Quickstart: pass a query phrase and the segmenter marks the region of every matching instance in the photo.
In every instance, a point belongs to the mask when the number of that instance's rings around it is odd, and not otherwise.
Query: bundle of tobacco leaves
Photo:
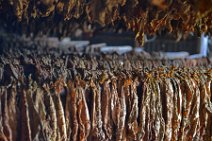
[[[212,75],[211,62],[206,58],[191,60],[163,60],[145,59],[138,55],[128,54],[121,56],[114,54],[110,55],[100,54],[96,55],[82,54],[68,54],[45,51],[40,54],[36,49],[23,47],[3,50],[0,61],[0,141],[31,141],[29,140],[37,141],[44,140],[59,141],[112,140],[132,141],[139,140],[193,140],[208,141],[212,140]]]
[[[106,1],[98,0],[0,0],[0,7],[1,25],[10,29],[15,28],[24,31],[36,32],[40,30],[47,32],[49,28],[53,28],[58,32],[62,31],[67,32],[71,31],[70,21],[78,19],[77,22],[87,21],[91,23],[98,23],[103,26],[116,23],[118,21],[122,21],[127,28],[136,32],[136,38],[142,45],[144,42],[144,34],[152,35],[159,34],[162,32],[171,33],[179,39],[187,36],[191,31],[199,35],[205,33],[211,35],[212,31],[212,7],[211,9],[212,0],[140,0],[104,0]]]

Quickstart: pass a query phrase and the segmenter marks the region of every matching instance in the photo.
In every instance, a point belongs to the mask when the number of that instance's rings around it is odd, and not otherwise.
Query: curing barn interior
[[[0,0],[0,141],[164,141],[212,141],[212,27],[212,0]]]

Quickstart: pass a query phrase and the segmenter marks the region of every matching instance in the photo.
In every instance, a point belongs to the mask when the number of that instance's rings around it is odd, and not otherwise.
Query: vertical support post
[[[201,53],[202,57],[206,57],[207,56],[208,44],[208,36],[205,36],[203,33],[201,36],[200,49],[200,55]]]

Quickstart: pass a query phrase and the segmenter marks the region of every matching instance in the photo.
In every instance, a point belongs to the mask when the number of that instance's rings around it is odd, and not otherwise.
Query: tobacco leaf
[[[208,118],[208,113],[206,111],[205,105],[207,102],[207,97],[208,95],[206,89],[204,76],[200,76],[200,80],[199,89],[201,94],[200,97],[200,110],[201,108],[200,115],[200,130],[201,128],[200,133],[200,140],[202,140],[206,139],[206,129],[208,122],[207,124]]]
[[[8,107],[8,98],[7,89],[8,88],[4,87],[3,86],[2,91],[3,89],[1,98],[2,110],[2,116],[1,114],[2,118],[2,122],[3,132],[5,136],[7,139],[8,140],[12,140],[12,132],[9,122]]]
[[[55,106],[54,102],[50,93],[48,89],[45,89],[48,91],[44,91],[44,102],[46,109],[45,107],[46,111],[46,120],[47,124],[45,128],[46,131],[45,131],[48,136],[49,139],[53,141],[56,141],[57,139],[57,131],[58,127],[57,122],[57,118]]]
[[[165,131],[165,123],[162,113],[162,98],[161,100],[162,91],[160,86],[161,80],[159,80],[161,79],[157,80],[153,83],[155,90],[156,99],[155,108],[156,109],[155,114],[155,121],[154,125],[155,129],[155,139],[158,140],[162,140],[164,139]]]
[[[58,136],[57,137],[58,140],[65,141],[67,140],[67,134],[65,118],[64,111],[60,96],[59,94],[52,94],[52,97],[54,102],[55,108],[57,119],[57,127],[58,125],[57,132]]]
[[[180,130],[180,126],[182,118],[182,94],[180,86],[180,80],[179,80],[176,78],[172,78],[171,80],[173,85],[174,91],[174,97],[173,101],[174,107],[173,115],[172,126],[173,124],[172,139],[174,140],[178,140],[178,136],[180,131],[178,130]]]
[[[183,114],[182,119],[182,121],[180,129],[180,134],[179,138],[184,140],[189,139],[188,132],[190,128],[190,124],[189,115],[191,110],[191,106],[193,97],[192,89],[190,85],[189,79],[188,78],[184,78],[183,80],[182,78],[182,83],[181,87],[183,96],[183,101],[182,112],[183,110],[182,116]]]
[[[116,127],[117,129],[118,119],[117,118],[118,110],[117,106],[119,101],[118,100],[118,94],[117,89],[116,78],[112,78],[112,82],[110,83],[112,83],[111,96],[111,108],[112,120],[114,124]]]
[[[105,80],[103,83],[103,90],[101,99],[102,105],[102,109],[101,107],[102,112],[103,122],[103,130],[105,131],[106,139],[107,140],[109,139],[110,141],[113,137],[113,126],[112,122],[111,107],[111,101],[112,101],[111,99],[112,95],[110,87],[110,82],[109,80]]]
[[[139,122],[138,139],[141,140],[148,140],[149,138],[148,132],[150,132],[149,129],[148,121],[150,117],[149,118],[150,110],[149,106],[150,102],[150,98],[151,94],[149,88],[148,80],[145,80],[143,83],[142,91],[143,89],[142,96],[140,108],[139,115]]]
[[[41,123],[43,122],[41,121],[45,119],[42,119],[42,113],[37,111],[38,109],[33,105],[36,105],[37,100],[33,101],[32,96],[33,98],[33,91],[32,89],[28,89],[30,90],[26,91],[26,98],[28,106],[28,110],[31,111],[27,114],[29,115],[29,120],[31,132],[31,139],[35,141],[42,140],[46,140],[44,133],[43,128],[45,125],[45,123]],[[44,111],[44,107],[39,107],[40,109],[40,111]]]
[[[80,87],[77,89],[78,93],[78,99],[79,97],[78,102],[78,111],[79,127],[79,139],[82,140],[87,140],[88,137],[90,132],[91,126],[90,117],[88,108],[85,97],[85,90],[81,87]]]
[[[77,108],[78,94],[77,96],[76,90],[73,85],[74,84],[70,84],[68,85],[69,87],[69,92],[71,101],[70,102],[70,111],[71,115],[70,113],[71,129],[71,140],[76,141],[78,140],[78,136],[79,122],[77,116],[77,110],[78,112]]]
[[[105,134],[103,130],[103,123],[102,118],[103,120],[102,115],[101,106],[102,108],[101,103],[101,89],[99,85],[100,84],[96,84],[92,81],[94,80],[91,80],[90,85],[92,88],[92,95],[93,93],[92,99],[93,97],[92,112],[91,118],[92,126],[92,139],[100,140],[104,140],[105,138]]]
[[[137,140],[138,123],[137,120],[139,111],[138,106],[138,102],[137,89],[138,81],[136,78],[130,85],[130,89],[131,89],[129,97],[126,97],[126,100],[129,101],[129,105],[127,105],[127,109],[130,109],[127,112],[127,127],[126,125],[127,131],[127,138],[134,140]]]
[[[3,113],[2,108],[3,106],[2,99],[4,99],[3,96],[4,88],[0,87],[0,140],[4,141],[8,141],[8,140],[4,133],[3,128],[3,123],[2,125],[3,121],[2,123],[3,119]]]
[[[71,86],[72,84],[73,83],[69,80],[66,85],[67,95],[66,94],[65,109],[65,114],[66,124],[67,134],[67,138],[70,139],[71,137],[71,108],[70,110],[71,106],[71,91],[73,91]]]
[[[168,140],[171,140],[172,135],[172,131],[173,127],[172,126],[173,110],[174,106],[173,103],[173,99],[174,93],[173,86],[170,79],[166,79],[165,82],[165,88],[166,94],[165,92],[166,101],[165,99],[166,105],[166,109],[167,111],[165,123],[166,124],[165,127],[165,136],[164,138]]]
[[[199,110],[200,106],[200,91],[198,85],[198,81],[197,83],[194,79],[190,78],[190,85],[192,89],[192,92],[194,95],[192,99],[192,104],[190,113],[190,117],[189,117],[191,125],[190,130],[188,134],[189,135],[193,137],[191,138],[194,138],[198,140],[199,139],[200,123],[200,118],[199,120],[200,116],[199,114],[200,108]]]
[[[19,110],[20,108],[20,129],[21,127],[20,136],[20,140],[26,140],[30,141],[32,140],[31,135],[30,121],[29,112],[29,107],[27,99],[27,94],[26,90],[22,90],[21,93],[22,91],[21,96],[21,100]]]
[[[125,127],[126,118],[127,110],[126,103],[125,92],[126,94],[123,83],[124,79],[120,78],[118,80],[118,94],[117,111],[117,115],[116,115],[118,120],[117,121],[116,139],[117,140],[126,140],[126,125]]]
[[[17,131],[18,121],[18,116],[16,100],[17,93],[16,86],[15,84],[12,84],[11,87],[8,88],[8,103],[7,101],[8,107],[8,118],[9,116],[8,122],[10,126],[12,134],[12,139],[10,140],[17,140],[17,132],[13,132],[16,131]]]

